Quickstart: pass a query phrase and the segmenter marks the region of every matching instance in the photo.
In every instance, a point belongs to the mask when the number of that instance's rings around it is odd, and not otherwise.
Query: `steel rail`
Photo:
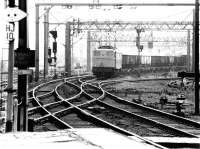
[[[49,92],[42,95],[37,96],[37,98],[35,97],[33,97],[33,99],[37,102],[38,106],[36,107],[32,107],[34,108],[29,109],[29,113],[31,113],[35,111],[36,111],[42,107],[42,109],[48,113],[49,114],[45,115],[45,117],[52,116],[51,112],[49,112],[46,108],[50,106],[55,106],[53,105],[58,104],[64,101],[59,101],[51,103],[44,105],[42,105],[40,101],[37,99],[39,98],[43,98],[52,94],[55,92],[55,89],[54,89]],[[58,79],[56,80],[51,81],[47,82],[46,82],[37,86],[33,89],[33,92],[34,96],[35,96],[36,90],[48,84],[49,84],[62,80],[62,79]],[[89,76],[87,75],[85,76],[72,77],[63,79],[64,82],[64,84],[67,80],[72,79],[85,77]],[[56,88],[57,91],[58,86],[61,86],[59,85],[63,83],[58,84],[55,88]],[[76,97],[80,96],[80,93],[74,97],[74,98],[78,98]]]
[[[155,113],[159,114],[159,115],[167,117],[172,120],[178,120],[179,122],[180,123],[191,126],[200,128],[200,123],[199,123],[195,121],[184,118],[168,113],[155,109],[154,109],[150,107],[148,107],[135,103],[125,100],[124,99],[110,93],[106,91],[106,94],[110,96],[115,100],[117,99],[119,101],[123,102],[127,104],[127,103],[131,105],[133,105],[139,107],[141,109],[148,110]],[[181,130],[181,128],[178,129],[174,127],[171,127],[178,130],[179,131],[180,131],[193,135],[195,137],[199,137],[191,133],[189,133],[185,131]],[[136,114],[136,115],[141,116],[141,115]],[[106,104],[105,102],[101,101],[102,102]],[[138,81],[137,79],[136,81]]]
[[[122,112],[133,116],[134,117],[144,120],[147,122],[151,123],[158,127],[158,128],[162,128],[170,130],[172,132],[173,132],[183,135],[187,137],[191,137],[198,138],[198,136],[192,134],[176,128],[166,125],[157,121],[153,120],[149,118],[147,118],[143,116],[137,115],[139,114],[132,113],[128,111],[117,107],[112,105],[99,100],[97,101],[99,102],[105,106],[111,108]]]
[[[48,93],[38,96],[36,97],[40,98],[43,97],[48,96],[58,90],[58,89],[62,84],[67,83],[73,85],[78,89],[80,89],[79,93],[76,95],[67,99],[67,100],[71,100],[72,99],[77,98],[82,94],[82,90],[76,85],[70,82],[67,82],[67,80],[76,79],[76,77],[75,77],[68,79],[69,78],[65,79],[64,78],[64,83],[61,83],[56,86],[55,89]],[[59,104],[63,102],[63,100],[62,100],[60,101],[59,101],[51,103],[44,105],[42,106],[46,109],[48,107],[54,106]],[[40,106],[38,106],[36,107],[30,108],[29,111],[30,113],[34,111],[37,111]],[[50,114],[48,115],[46,116],[47,115],[43,116],[44,117],[46,117],[45,118],[52,115],[50,115]],[[41,118],[35,120],[37,121],[43,118],[41,117]]]
[[[55,117],[59,117],[60,113],[62,115],[66,113],[64,112],[68,112],[71,109],[76,109],[82,113],[84,115],[88,117],[89,117],[95,121],[96,121],[101,124],[108,128],[110,128],[126,135],[132,135],[137,137],[143,140],[144,141],[149,143],[160,148],[164,148],[163,147],[148,140],[136,135],[130,132],[120,128],[107,122],[100,119],[79,108],[79,107],[72,104],[71,104],[69,99],[62,99],[64,98],[60,96],[57,91],[58,85],[55,90],[56,93],[59,99],[60,97],[61,101],[64,101],[70,105],[70,107],[66,109],[53,113],[53,114]],[[43,120],[48,119],[49,115],[45,116],[42,118],[36,120],[38,121],[45,121]],[[94,97],[92,97],[86,93],[86,95],[92,99]],[[96,101],[97,100],[96,98],[92,101]],[[85,84],[86,84],[86,82],[82,83]],[[97,88],[96,85],[95,87]],[[82,93],[84,92],[83,90]],[[82,86],[84,85],[80,85]],[[83,89],[82,87],[81,89]],[[72,97],[71,99],[73,99]]]
[[[164,116],[171,116],[169,117],[180,121],[189,125],[195,126],[200,128],[200,123],[197,122],[189,119],[185,118],[172,114],[162,111],[149,107],[139,104],[129,101],[126,100],[122,98],[112,94],[107,91],[105,91],[107,95],[108,94],[116,99],[121,100],[119,101],[123,101],[130,104],[144,109],[159,113],[160,114]],[[140,80],[126,80],[118,81],[116,80],[112,82],[114,83],[126,81],[131,82],[145,81],[147,81],[158,80],[156,79],[142,79]],[[102,88],[104,84],[105,86],[104,81],[102,86],[102,82],[100,85]],[[180,78],[172,78],[173,80],[178,79],[182,79]],[[167,79],[163,78],[165,79],[158,79],[159,80],[169,80]]]
[[[65,112],[69,110],[70,109],[74,108],[78,110],[87,116],[88,116],[94,120],[97,121],[102,124],[108,127],[109,128],[114,130],[125,135],[132,136],[134,136],[142,140],[147,143],[149,143],[157,147],[162,148],[166,148],[153,142],[147,139],[145,139],[142,137],[130,132],[119,127],[112,124],[94,116],[91,114],[85,111],[80,108],[79,107],[83,105],[86,105],[84,104],[83,104],[76,106],[72,104],[71,104],[69,100],[63,99],[66,102],[71,105],[70,108],[66,109],[68,110],[63,110],[62,112]],[[89,96],[87,97],[94,98],[92,101],[93,102],[99,99],[99,98],[102,98],[102,96],[101,96],[98,98],[95,98],[90,95],[86,93]],[[57,90],[56,93],[58,96],[58,97],[62,99],[63,98],[58,94]],[[56,112],[58,113],[55,113],[55,115],[59,114],[61,112]],[[87,104],[92,102],[88,102],[85,104]],[[86,83],[85,81],[84,83]],[[104,94],[103,95],[104,97]]]
[[[48,115],[52,117],[59,122],[68,128],[71,128],[71,126],[70,126],[66,123],[62,121],[56,117],[51,113],[47,110],[46,111],[46,107],[45,109],[43,105],[41,105],[41,103],[39,101],[38,97],[35,96],[36,89],[37,89],[42,86],[43,86],[52,82],[58,81],[58,80],[55,80],[45,83],[39,85],[33,89],[33,96],[38,105],[47,113],[48,113]],[[59,80],[60,81],[60,78]]]
[[[97,102],[96,101],[100,102],[105,105],[111,107],[122,111],[123,112],[130,113],[128,114],[133,115],[141,119],[145,120],[154,124],[158,126],[161,126],[168,129],[172,130],[174,133],[174,131],[180,134],[186,135],[186,136],[190,137],[194,137],[198,138],[198,136],[192,134],[176,128],[169,126],[166,125],[157,121],[150,119],[147,118],[139,115],[137,114],[132,113],[126,110],[124,110],[120,108],[115,107],[102,101],[98,99],[97,100],[93,100],[93,102]],[[111,94],[105,91],[106,94],[109,94],[113,97],[118,98],[118,97]],[[103,91],[103,89],[99,84],[99,86]],[[151,108],[149,109],[153,110],[155,109]],[[105,97],[107,95],[104,95],[104,99]],[[126,100],[121,100],[124,101]],[[81,107],[83,106],[78,106]],[[158,111],[160,110],[155,110]],[[147,80],[146,78],[145,80]],[[112,80],[111,82],[113,82]],[[144,105],[143,107],[145,107]]]

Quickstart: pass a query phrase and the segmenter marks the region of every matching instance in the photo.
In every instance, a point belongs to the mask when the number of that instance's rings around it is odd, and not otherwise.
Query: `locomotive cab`
[[[113,76],[116,71],[116,70],[121,69],[122,63],[122,55],[116,52],[116,50],[111,46],[101,46],[97,49],[93,51],[93,55],[92,62],[93,62],[92,66],[92,70],[93,74],[97,76],[98,77],[109,77]]]

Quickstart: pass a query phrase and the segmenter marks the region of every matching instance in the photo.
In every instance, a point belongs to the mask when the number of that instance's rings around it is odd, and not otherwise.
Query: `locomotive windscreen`
[[[114,47],[107,45],[103,45],[105,46],[99,46],[98,49],[114,49]]]

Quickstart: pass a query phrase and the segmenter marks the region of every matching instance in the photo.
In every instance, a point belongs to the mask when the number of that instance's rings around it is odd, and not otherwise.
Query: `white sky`
[[[101,7],[101,9],[89,9],[86,7],[78,7],[71,9],[64,9],[60,7],[53,7],[50,13],[50,22],[63,22],[67,20],[72,21],[73,18],[78,19],[78,18],[82,21],[94,20],[109,21],[114,21],[118,20],[123,21],[192,21],[192,11],[194,7],[188,7],[190,6],[183,7],[167,6],[169,7],[164,6],[160,7],[149,7],[145,6],[143,7],[123,7],[123,9],[117,10],[110,7]],[[35,49],[35,2],[66,2],[65,0],[27,0],[29,4],[28,9],[29,29],[30,27],[29,34],[29,45],[31,49]],[[113,3],[111,2],[120,3],[132,3],[136,2],[140,3],[144,2],[149,3],[165,3],[169,2],[174,3],[191,3],[196,1],[194,0],[136,0],[98,0],[102,3]],[[65,27],[61,26],[57,28],[58,32],[58,51],[57,55],[59,59],[58,60],[58,64],[64,64],[64,48],[62,44],[64,44],[64,28]],[[81,35],[78,39],[74,39],[76,43],[74,46],[75,55],[84,57],[86,56],[85,52],[86,48],[86,40],[79,40],[81,37],[86,38],[85,36]],[[6,22],[4,21],[0,21],[0,29],[2,32],[3,36],[0,36],[0,49],[6,46],[5,41],[6,34],[5,30],[5,26]],[[127,49],[125,53],[135,54],[133,49],[136,49],[134,44],[130,45],[124,46],[118,46],[123,49]],[[40,65],[42,65],[43,59],[43,36],[40,40]],[[68,0],[67,2],[76,3],[92,3],[94,0]],[[43,29],[43,17],[41,17],[40,24],[40,31],[42,37]],[[147,54],[154,52],[158,52],[160,49],[159,47],[147,52]],[[4,4],[3,1],[0,5],[0,10],[4,10]],[[43,14],[43,7],[40,10],[40,15]],[[4,53],[4,60],[7,57],[6,52]],[[17,39],[15,42],[15,48],[17,48]],[[4,14],[0,13],[0,17],[2,18]],[[50,26],[50,29],[54,28],[56,26]]]

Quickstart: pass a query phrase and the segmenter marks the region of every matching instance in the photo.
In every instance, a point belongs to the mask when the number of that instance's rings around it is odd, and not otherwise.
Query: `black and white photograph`
[[[53,149],[57,148],[80,149],[200,149],[200,115],[199,86],[200,82],[199,65],[199,0],[1,0],[0,7],[0,29],[1,33],[0,40],[0,143],[2,149]]]

